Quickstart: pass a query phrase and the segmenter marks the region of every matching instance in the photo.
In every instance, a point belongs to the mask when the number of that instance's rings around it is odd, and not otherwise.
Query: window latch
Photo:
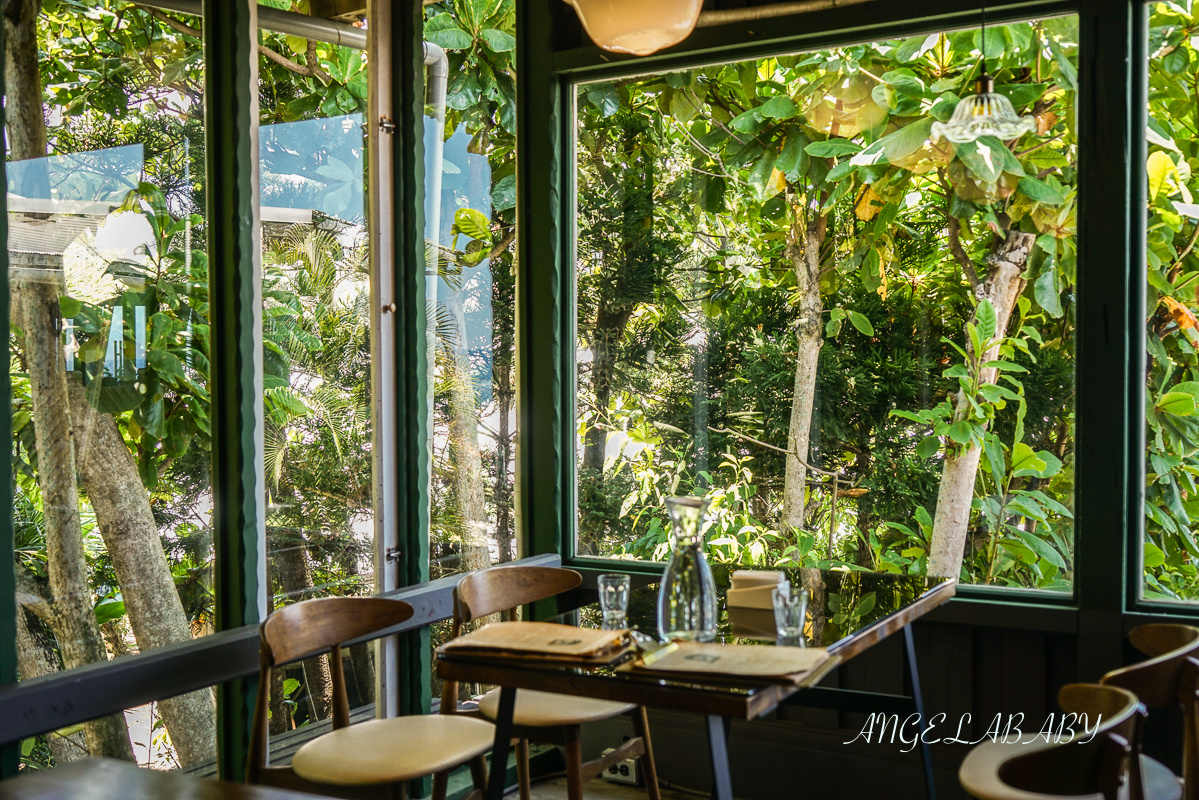
[[[381,133],[388,134],[394,134],[396,127],[395,123],[391,119],[390,117],[382,116],[379,121],[379,129]]]
[[[394,563],[399,561],[402,555],[402,550],[398,547],[390,547],[385,550],[385,561],[388,563]]]

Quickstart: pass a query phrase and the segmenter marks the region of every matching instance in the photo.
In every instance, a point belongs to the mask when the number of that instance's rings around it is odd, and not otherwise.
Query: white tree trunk
[[[93,609],[93,599],[83,545],[65,366],[58,330],[60,322],[59,298],[63,291],[62,269],[47,268],[15,270],[10,280],[12,322],[21,330],[23,351],[29,379],[37,457],[37,480],[41,490],[49,591],[49,624],[56,638],[64,666],[68,669],[109,660]],[[132,748],[121,716],[114,715],[87,723],[85,728],[90,754],[133,760]]]
[[[452,391],[450,401],[450,444],[453,463],[458,522],[462,545],[462,566],[468,572],[490,567],[490,555],[487,538],[487,519],[481,457],[478,438],[477,404],[467,351],[467,332],[465,323],[464,292],[460,291],[447,300],[447,308],[456,321],[457,341],[453,348],[453,362]]]
[[[76,376],[69,377],[69,385],[76,454],[83,486],[94,509],[98,526],[118,579],[134,636],[141,653],[159,646],[192,639],[191,629],[178,594],[135,461],[111,415],[100,413],[89,404],[85,387]],[[216,752],[215,707],[212,692],[206,689],[160,701],[158,706],[181,766],[212,760]]]
[[[958,577],[961,571],[977,472],[981,455],[980,447],[972,444],[959,454],[945,458],[930,544],[927,575],[940,577]],[[989,300],[996,313],[996,338],[1006,330],[1011,314],[1025,286],[1024,273],[1035,239],[1035,234],[1009,230],[1004,240],[987,259],[991,266],[987,279],[976,291],[979,300]],[[960,390],[956,400],[954,421],[964,419],[969,408],[967,399]],[[981,370],[981,383],[993,383],[998,375],[995,367]],[[981,359],[984,363],[998,357],[998,348],[992,347]]]
[[[799,209],[792,207],[793,219],[788,236],[787,253],[796,275],[799,300],[799,318],[797,322],[797,350],[791,414],[789,424],[782,510],[782,525],[802,529],[805,514],[807,470],[819,355],[823,342],[823,307],[819,284],[821,253],[827,231],[827,216],[813,207],[808,209],[808,220],[805,226],[799,218]]]

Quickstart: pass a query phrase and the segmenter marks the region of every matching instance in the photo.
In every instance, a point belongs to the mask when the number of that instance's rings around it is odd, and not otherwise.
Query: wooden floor
[[[584,788],[584,800],[646,800],[647,795],[644,787],[617,784],[597,779],[586,784]],[[563,800],[566,796],[566,782],[563,778],[533,784],[531,794],[531,800]],[[699,800],[703,795],[682,792],[663,788],[661,792],[662,800]],[[519,795],[514,792],[507,798],[515,798]]]

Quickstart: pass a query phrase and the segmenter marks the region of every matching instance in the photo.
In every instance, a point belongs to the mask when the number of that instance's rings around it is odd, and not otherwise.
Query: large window
[[[1196,147],[1199,135],[1192,90],[1199,75],[1199,56],[1188,32],[1199,22],[1190,2],[1179,4],[1153,3],[1150,21],[1147,185],[1148,245],[1146,256],[1146,433],[1145,538],[1143,546],[1144,595],[1147,600],[1199,600],[1199,575],[1194,564],[1199,552],[1193,531],[1199,508],[1196,504],[1196,476],[1199,472],[1199,424],[1196,410],[1199,388],[1196,355],[1199,339],[1195,309],[1199,301],[1199,265],[1194,248],[1199,234],[1199,208],[1192,195]]]
[[[746,565],[836,565],[903,573],[934,571],[985,584],[1068,591],[1073,574],[1074,330],[1076,147],[1074,132],[1077,20],[1061,18],[927,35],[650,76],[578,84],[575,98],[578,555],[662,560],[668,546],[665,496],[704,493],[713,498],[710,557]],[[999,91],[1030,121],[1026,132],[956,144],[934,132],[975,89],[982,55]]]
[[[20,678],[26,679],[190,639],[213,630],[211,441],[222,433],[211,427],[208,272],[206,263],[204,81],[199,18],[136,7],[94,8],[67,3],[43,10],[36,23],[36,46],[49,55],[38,72],[9,74],[9,247],[13,332],[11,340]],[[268,609],[313,596],[374,593],[369,365],[371,352],[364,206],[366,62],[363,50],[265,32],[260,34],[260,170],[263,255],[263,338]],[[205,689],[24,743],[27,766],[45,766],[95,754],[134,759],[153,766],[210,767],[216,757],[213,693]],[[282,672],[272,694],[272,730],[278,733],[328,715],[329,666],[321,658]],[[375,676],[368,646],[348,649],[347,673],[356,707],[373,701]]]
[[[207,461],[211,436],[208,392],[208,274],[204,250],[203,57],[193,18],[171,26],[149,12],[63,3],[43,11],[25,37],[10,37],[12,71],[7,75],[10,292],[13,310],[9,357],[13,398],[14,519],[17,553],[19,674],[23,680],[191,638],[212,630],[210,494]],[[170,741],[173,764],[195,764],[215,758],[215,715],[211,691],[201,691],[118,716],[96,720],[25,747],[30,764],[60,763],[91,755],[144,758],[154,737]]]

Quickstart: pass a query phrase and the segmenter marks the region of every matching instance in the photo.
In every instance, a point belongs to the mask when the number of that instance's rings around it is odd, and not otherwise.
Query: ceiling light
[[[1037,124],[1034,116],[1018,117],[1008,97],[994,92],[994,79],[985,72],[985,64],[976,84],[976,93],[961,100],[948,123],[934,122],[931,127],[931,134],[934,139],[943,138],[956,144],[972,142],[984,136],[993,136],[1003,140],[1014,139],[1025,133],[1031,133],[1037,131]]]
[[[986,64],[987,43],[986,4],[981,7],[981,21],[980,72],[975,84],[975,94],[962,99],[947,123],[933,122],[930,132],[933,140],[943,138],[955,144],[963,144],[973,142],[985,136],[992,136],[1003,140],[1014,139],[1025,133],[1032,133],[1038,129],[1035,117],[1017,115],[1009,99],[994,91],[994,79],[987,73]]]
[[[608,51],[643,56],[679,43],[689,35],[694,28],[702,7],[702,0],[564,0],[574,7],[587,33],[598,46]]]

